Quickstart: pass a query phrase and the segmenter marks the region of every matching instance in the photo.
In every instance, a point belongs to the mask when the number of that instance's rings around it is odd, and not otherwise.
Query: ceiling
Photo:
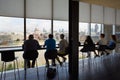
[[[120,0],[81,0],[79,1],[84,2],[94,4],[101,5],[106,7],[117,8],[115,9],[120,9]]]

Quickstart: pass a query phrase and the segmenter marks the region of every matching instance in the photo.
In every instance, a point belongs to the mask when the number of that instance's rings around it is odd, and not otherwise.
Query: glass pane
[[[6,47],[21,46],[22,45],[24,37],[24,31],[23,28],[24,30],[24,25],[23,27],[24,23],[23,18],[8,17],[4,17],[0,16],[0,47]]]
[[[89,24],[87,23],[79,23],[79,41],[83,44],[85,40],[87,34],[88,36],[89,33]]]
[[[94,42],[96,43],[99,39],[99,37],[102,31],[101,28],[101,24],[93,23],[91,23],[91,36]]]
[[[27,34],[26,38],[27,36],[26,40],[28,37],[28,35],[33,34],[35,38],[35,39],[39,41],[40,45],[43,45],[44,44],[44,40],[48,38],[48,34],[52,33],[51,32],[51,20],[35,19],[28,19],[27,17],[26,22],[27,26],[26,27],[26,36]]]
[[[60,37],[60,34],[64,34],[65,35],[65,39],[68,40],[68,21],[55,21],[52,23],[54,23],[53,27],[53,31],[54,37],[56,41],[57,45],[59,43],[60,39],[59,35]]]

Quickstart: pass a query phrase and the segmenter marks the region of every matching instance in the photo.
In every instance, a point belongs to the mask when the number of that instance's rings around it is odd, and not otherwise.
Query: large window
[[[23,36],[24,33],[23,18],[17,18],[13,17],[15,18],[11,17],[4,17],[0,16],[0,47],[6,47],[21,46],[22,45],[24,38],[24,34]]]
[[[79,25],[79,40],[82,44],[85,40],[87,35],[91,35],[92,38],[94,42],[97,42],[99,38],[99,36],[102,31],[101,24],[93,23],[91,23],[91,28],[89,24],[90,23],[84,23],[80,22]]]
[[[53,24],[54,23],[53,27],[53,31],[54,37],[58,45],[59,40],[60,42],[60,36],[59,38],[60,34],[64,34],[65,35],[65,39],[68,40],[68,21],[57,21],[54,20]]]
[[[102,32],[101,28],[101,24],[93,23],[91,23],[91,36],[94,42],[96,43],[99,39],[100,33]]]
[[[85,40],[86,38],[86,35],[89,35],[89,24],[87,23],[79,23],[79,40],[82,44]]]
[[[35,19],[26,19],[26,24],[27,24],[26,28],[26,32],[27,36],[26,36],[28,39],[28,35],[33,34],[35,39],[38,40],[41,45],[45,44],[44,43],[44,39],[45,41],[48,37],[48,34],[52,33],[51,32],[51,20]]]

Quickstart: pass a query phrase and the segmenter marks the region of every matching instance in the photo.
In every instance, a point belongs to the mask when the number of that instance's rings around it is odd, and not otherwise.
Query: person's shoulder
[[[64,39],[65,42],[68,42],[66,41],[68,40]]]
[[[52,38],[52,40],[56,41],[56,40]]]
[[[25,40],[24,43],[28,42],[30,40]]]
[[[32,39],[31,41],[38,41],[36,39]]]

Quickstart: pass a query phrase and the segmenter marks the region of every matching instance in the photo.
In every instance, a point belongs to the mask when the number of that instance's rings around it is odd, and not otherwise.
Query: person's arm
[[[22,44],[22,49],[24,49],[24,44]]]
[[[41,47],[41,46],[37,40],[37,46],[39,50]]]
[[[43,47],[47,46],[46,45],[46,42],[45,40]]]

